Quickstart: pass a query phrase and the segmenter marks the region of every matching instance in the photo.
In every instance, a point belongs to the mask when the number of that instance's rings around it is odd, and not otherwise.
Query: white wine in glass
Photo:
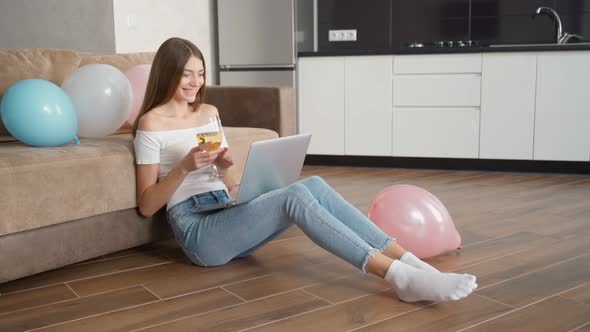
[[[221,145],[222,141],[223,133],[220,120],[217,115],[213,115],[208,118],[208,123],[205,125],[208,131],[197,134],[197,143],[200,145],[211,142],[211,145],[206,148],[205,151],[209,152],[217,150]],[[221,179],[222,175],[219,171],[215,164],[211,163],[210,168],[209,179],[213,181]]]
[[[215,150],[219,148],[221,144],[222,140],[222,136],[220,131],[215,131],[217,132],[211,132],[199,133],[197,136],[197,140],[199,145],[201,145],[209,142],[213,143],[204,151],[210,152]]]

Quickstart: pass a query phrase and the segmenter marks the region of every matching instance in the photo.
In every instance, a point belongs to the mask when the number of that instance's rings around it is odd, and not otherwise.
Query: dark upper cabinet
[[[416,0],[412,1],[398,0],[392,0],[393,5],[392,10],[392,19],[391,30],[392,48],[398,48],[407,43],[416,41],[421,42],[430,42],[440,40],[467,40],[469,33],[469,0],[451,0],[447,1],[433,0]]]
[[[411,42],[474,40],[485,43],[555,43],[555,23],[549,15],[533,15],[537,7],[546,6],[558,10],[565,32],[580,34],[590,41],[590,0],[364,0],[318,0],[318,44],[320,50],[374,50],[397,49]],[[357,42],[328,42],[328,33],[329,29],[357,29]]]
[[[564,31],[580,35],[585,43],[590,41],[590,13],[579,13],[571,14],[561,15],[562,22],[564,27]]]
[[[590,13],[590,0],[556,0],[556,8],[560,15],[563,14],[569,14],[574,13],[578,14],[583,13]]]
[[[590,41],[590,0],[556,0],[557,3],[556,8],[561,17],[565,32],[574,33],[582,36],[586,41]]]
[[[345,50],[358,49],[381,50],[390,49],[390,38],[389,34],[390,26],[391,0],[372,0],[368,1],[348,0],[318,0],[318,43],[320,50]],[[357,29],[357,41],[351,42],[329,42],[328,37],[328,31],[334,29]]]
[[[435,19],[460,18],[469,18],[469,0],[415,0],[411,1],[403,0],[391,0],[394,11],[395,12],[408,15],[421,21],[426,18]]]
[[[471,22],[471,38],[489,43],[551,43],[555,41],[555,30],[554,23],[550,17],[545,15],[534,18],[530,16],[508,16],[486,17],[472,17]]]
[[[471,0],[471,17],[482,17],[515,16],[532,16],[534,13],[537,7],[544,6],[550,7],[556,9],[555,0]]]

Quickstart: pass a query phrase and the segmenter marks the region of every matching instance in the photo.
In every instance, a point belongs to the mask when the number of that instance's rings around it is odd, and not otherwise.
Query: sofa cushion
[[[2,214],[0,225],[0,236],[56,224],[68,221],[136,207],[135,173],[134,154],[131,134],[123,134],[94,139],[82,139],[80,145],[70,144],[56,147],[38,148],[27,146],[19,142],[0,142],[0,210]],[[265,129],[225,127],[225,133],[236,164],[233,173],[239,178],[242,172],[249,145],[253,141],[277,137],[277,133]]]
[[[9,87],[18,81],[26,79],[35,78],[46,79],[58,85],[79,66],[81,58],[76,51],[55,49],[12,49],[0,48],[0,80],[0,99]],[[0,121],[0,136],[6,135],[10,135],[2,123]]]
[[[151,64],[155,55],[153,52],[140,52],[138,53],[112,54],[102,54],[80,53],[81,59],[80,66],[91,64],[105,64],[110,65],[124,72],[135,66],[143,64]]]

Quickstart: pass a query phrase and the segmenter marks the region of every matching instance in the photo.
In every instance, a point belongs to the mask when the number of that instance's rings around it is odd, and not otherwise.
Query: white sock
[[[409,251],[406,251],[401,257],[399,260],[409,265],[421,270],[435,272],[441,272],[435,268],[427,263],[421,260]]]
[[[465,297],[477,288],[476,277],[472,275],[466,274],[444,273],[421,270],[395,259],[388,270],[384,279],[393,285],[400,300],[407,302],[426,301],[441,301],[458,300]]]

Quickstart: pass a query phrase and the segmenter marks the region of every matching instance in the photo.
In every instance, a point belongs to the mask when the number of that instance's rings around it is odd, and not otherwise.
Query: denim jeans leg
[[[304,179],[299,182],[307,187],[320,204],[340,221],[373,247],[382,251],[395,240],[385,233],[356,208],[347,201],[337,192],[331,187],[320,177],[316,176],[312,176]]]
[[[254,248],[274,234],[294,223],[298,225],[309,238],[323,248],[349,262],[364,272],[367,259],[377,250],[370,245],[323,207],[306,186],[300,183],[296,183],[283,188],[267,193],[247,203],[213,213],[207,214],[193,214],[195,221],[187,246],[207,265],[212,266],[221,265],[250,249]]]
[[[292,226],[290,224],[285,227],[281,229],[280,229],[273,234],[272,234],[254,247],[250,248],[243,252],[235,256],[234,258],[243,258],[248,256],[255,252],[258,249],[264,245],[270,242],[279,236],[286,231]]]

